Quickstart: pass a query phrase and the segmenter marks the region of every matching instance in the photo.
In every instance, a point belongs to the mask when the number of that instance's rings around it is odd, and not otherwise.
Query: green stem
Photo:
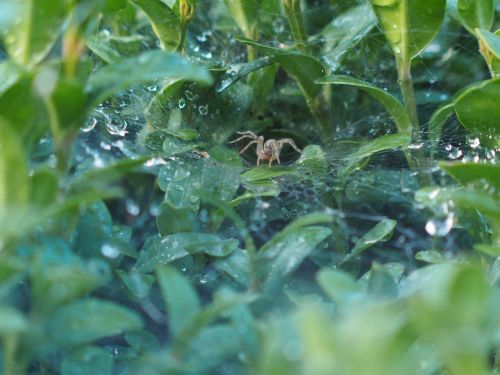
[[[318,94],[315,98],[308,95],[304,92],[305,99],[310,111],[319,127],[322,136],[325,144],[332,138],[331,125],[331,114],[330,109],[322,93]]]
[[[300,4],[300,0],[283,0],[283,5],[285,13],[287,17],[290,28],[294,39],[298,49],[302,51],[308,51],[308,46],[307,35],[305,29],[303,17],[301,10]]]
[[[413,127],[412,132],[413,132],[412,136],[415,138],[420,138],[420,128],[415,97],[410,67],[410,61],[406,62],[401,62],[398,66],[398,75],[399,83],[403,98],[403,101]]]

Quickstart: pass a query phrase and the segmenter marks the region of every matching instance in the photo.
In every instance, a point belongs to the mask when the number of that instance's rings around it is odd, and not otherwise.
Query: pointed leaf
[[[128,0],[136,5],[146,14],[150,21],[154,32],[160,41],[163,50],[174,51],[180,46],[182,34],[180,20],[171,8],[162,1],[160,0]]]
[[[494,0],[457,0],[457,12],[459,20],[468,31],[473,34],[475,29],[478,28],[489,30],[493,24],[495,13],[495,8]]]
[[[349,255],[350,257],[359,255],[364,251],[375,244],[380,241],[386,240],[389,235],[391,234],[397,223],[395,220],[389,219],[384,219],[378,223],[373,227],[364,235],[358,240]]]
[[[116,64],[105,66],[93,74],[90,78],[87,84],[87,91],[91,98],[91,107],[96,106],[109,96],[133,84],[164,78],[182,78],[207,84],[210,84],[212,80],[210,74],[202,67],[188,62],[180,55],[173,53],[158,51],[147,51],[136,57],[125,59]]]
[[[191,322],[192,318],[200,311],[201,305],[196,292],[189,281],[185,277],[172,267],[166,266],[157,267],[157,277],[164,299],[168,316],[169,328],[173,335],[176,335]]]
[[[348,85],[360,88],[372,96],[381,103],[394,120],[400,134],[410,135],[412,127],[407,112],[399,100],[386,91],[362,81],[349,76],[334,75],[328,76],[316,81],[316,83],[323,84]]]

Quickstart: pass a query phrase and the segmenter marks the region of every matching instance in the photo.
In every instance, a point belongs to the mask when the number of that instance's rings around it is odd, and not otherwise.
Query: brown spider
[[[294,148],[297,152],[302,153],[302,151],[296,145],[293,140],[289,138],[285,138],[277,140],[273,139],[269,139],[265,142],[263,136],[258,136],[250,131],[246,131],[242,132],[236,132],[242,136],[228,143],[234,143],[246,138],[251,139],[251,141],[238,153],[241,154],[247,150],[251,145],[256,144],[257,146],[256,152],[257,158],[257,167],[259,164],[260,160],[269,160],[269,164],[268,167],[271,167],[273,161],[277,160],[278,164],[280,164],[280,160],[279,158],[281,150],[284,144],[288,144]]]

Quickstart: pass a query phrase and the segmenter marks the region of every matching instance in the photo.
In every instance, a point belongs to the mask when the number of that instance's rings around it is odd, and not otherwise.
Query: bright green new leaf
[[[412,124],[404,107],[398,99],[386,91],[375,86],[349,76],[333,75],[332,76],[328,76],[316,81],[316,83],[323,84],[345,85],[352,86],[362,89],[373,97],[383,105],[385,109],[394,120],[398,129],[398,132],[403,135],[411,135]]]
[[[500,78],[482,82],[463,92],[456,100],[454,105],[457,116],[459,120],[465,128],[475,135],[479,137],[481,141],[488,145],[498,145],[500,141],[500,125],[498,121],[500,117]]]
[[[473,34],[476,28],[489,30],[493,24],[495,13],[494,4],[494,0],[457,0],[457,12],[459,20],[468,31]]]
[[[357,256],[367,249],[375,244],[380,241],[383,241],[389,239],[386,237],[390,236],[397,223],[395,220],[389,219],[384,219],[378,223],[373,227],[357,241],[355,245],[352,249],[349,257]]]
[[[195,290],[191,284],[180,272],[169,266],[162,266],[157,268],[157,277],[164,299],[168,316],[168,321],[170,332],[175,336],[190,323],[193,317],[200,311],[201,307],[199,299]]]
[[[63,305],[50,316],[45,325],[46,338],[54,345],[60,348],[68,349],[66,347],[79,345],[87,343],[103,338],[120,334],[128,330],[141,328],[142,324],[142,319],[134,312],[117,304],[111,302],[95,299],[84,299],[72,303]]]
[[[407,62],[418,55],[434,37],[441,25],[445,12],[446,4],[446,0],[370,0],[379,21],[398,61]]]
[[[66,17],[66,2],[59,0],[19,0],[18,18],[10,25],[6,31],[4,40],[9,54],[15,61],[21,64],[29,66],[35,65],[45,58],[52,48],[59,37]]]
[[[161,0],[129,0],[136,5],[146,14],[150,21],[153,29],[160,42],[163,50],[173,51],[177,50],[181,42],[182,34],[180,21],[174,11]]]
[[[88,81],[86,89],[91,99],[89,106],[92,107],[96,106],[109,96],[133,84],[165,78],[182,78],[206,84],[210,84],[212,81],[210,74],[202,67],[188,62],[180,55],[173,53],[158,51],[147,51],[138,56],[126,59],[116,64],[105,66],[93,74]]]
[[[145,244],[140,254],[134,269],[143,272],[151,272],[157,265],[168,264],[176,260],[187,256],[191,254],[201,253],[202,252],[210,256],[217,257],[224,257],[232,253],[238,246],[238,241],[234,239],[222,239],[215,235],[200,233],[178,233],[165,236],[150,238]]]
[[[480,42],[481,51],[488,65],[493,78],[500,78],[500,30],[496,30],[495,34],[483,29],[475,29]]]

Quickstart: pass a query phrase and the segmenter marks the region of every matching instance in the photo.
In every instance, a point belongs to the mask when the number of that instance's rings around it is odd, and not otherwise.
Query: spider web
[[[411,265],[415,251],[437,248],[452,252],[467,248],[470,242],[463,230],[451,230],[457,216],[449,206],[433,212],[415,202],[414,196],[418,183],[414,172],[409,169],[401,149],[389,150],[373,155],[362,169],[356,170],[343,180],[339,182],[339,166],[349,161],[349,147],[396,131],[394,123],[381,106],[369,96],[353,88],[335,86],[332,90],[334,144],[324,149],[327,168],[321,175],[286,175],[273,179],[280,192],[276,197],[257,197],[239,206],[238,211],[258,244],[263,244],[288,223],[301,215],[319,211],[331,212],[342,235],[324,244],[320,254],[312,260],[321,262],[321,257],[335,258],[339,247],[348,251],[361,236],[383,218],[391,218],[399,222],[390,241],[374,247],[373,256],[386,262],[404,260]],[[450,116],[443,125],[439,142],[435,148],[429,141],[428,122],[434,110],[452,100],[454,94],[467,84],[487,78],[487,70],[478,53],[476,41],[448,17],[437,37],[414,61],[413,72],[422,132],[422,138],[409,145],[405,151],[421,150],[427,154],[433,152],[436,158],[426,167],[439,185],[446,186],[451,180],[437,169],[437,160],[458,160],[491,163],[496,162],[496,152],[481,145],[476,137],[467,134],[454,115]],[[135,157],[143,151],[143,134],[150,102],[160,89],[160,83],[132,88],[109,100],[94,110],[81,134],[77,147],[76,160],[80,169],[102,166],[116,159]],[[261,127],[249,109],[242,116],[240,122],[216,140],[225,145],[235,130],[264,130],[265,135],[277,138],[284,134],[296,139],[301,147],[323,143],[314,122],[307,110],[294,82],[282,71],[278,71],[275,89],[269,96],[265,116],[271,120],[272,127]],[[246,48],[233,37],[242,34],[228,16],[223,1],[200,1],[197,17],[189,28],[188,49],[191,60],[212,66],[232,68],[246,62]],[[375,25],[363,38],[355,43],[330,68],[333,73],[350,75],[374,84],[398,96],[399,92],[392,54],[380,30]],[[212,107],[208,98],[198,95],[196,85],[187,85],[174,100],[167,102],[162,110],[166,122],[175,121],[191,108],[191,121],[208,121],[212,124],[225,121],[224,111]],[[259,42],[270,45],[293,45],[293,39],[283,14],[261,9],[260,15],[269,20],[270,27],[262,30]],[[156,194],[145,206],[131,189],[123,209],[131,223],[152,223],[162,197]],[[362,2],[332,2],[308,1],[306,18],[313,19],[325,14],[331,18]],[[338,41],[318,35],[328,25],[327,21],[307,24],[311,40],[319,46]],[[172,160],[168,158],[152,158],[148,165],[152,175]],[[285,148],[281,158],[291,166],[298,156]],[[255,157],[248,151],[244,156],[248,167],[255,163]],[[144,28],[145,37],[152,38],[150,30]]]

